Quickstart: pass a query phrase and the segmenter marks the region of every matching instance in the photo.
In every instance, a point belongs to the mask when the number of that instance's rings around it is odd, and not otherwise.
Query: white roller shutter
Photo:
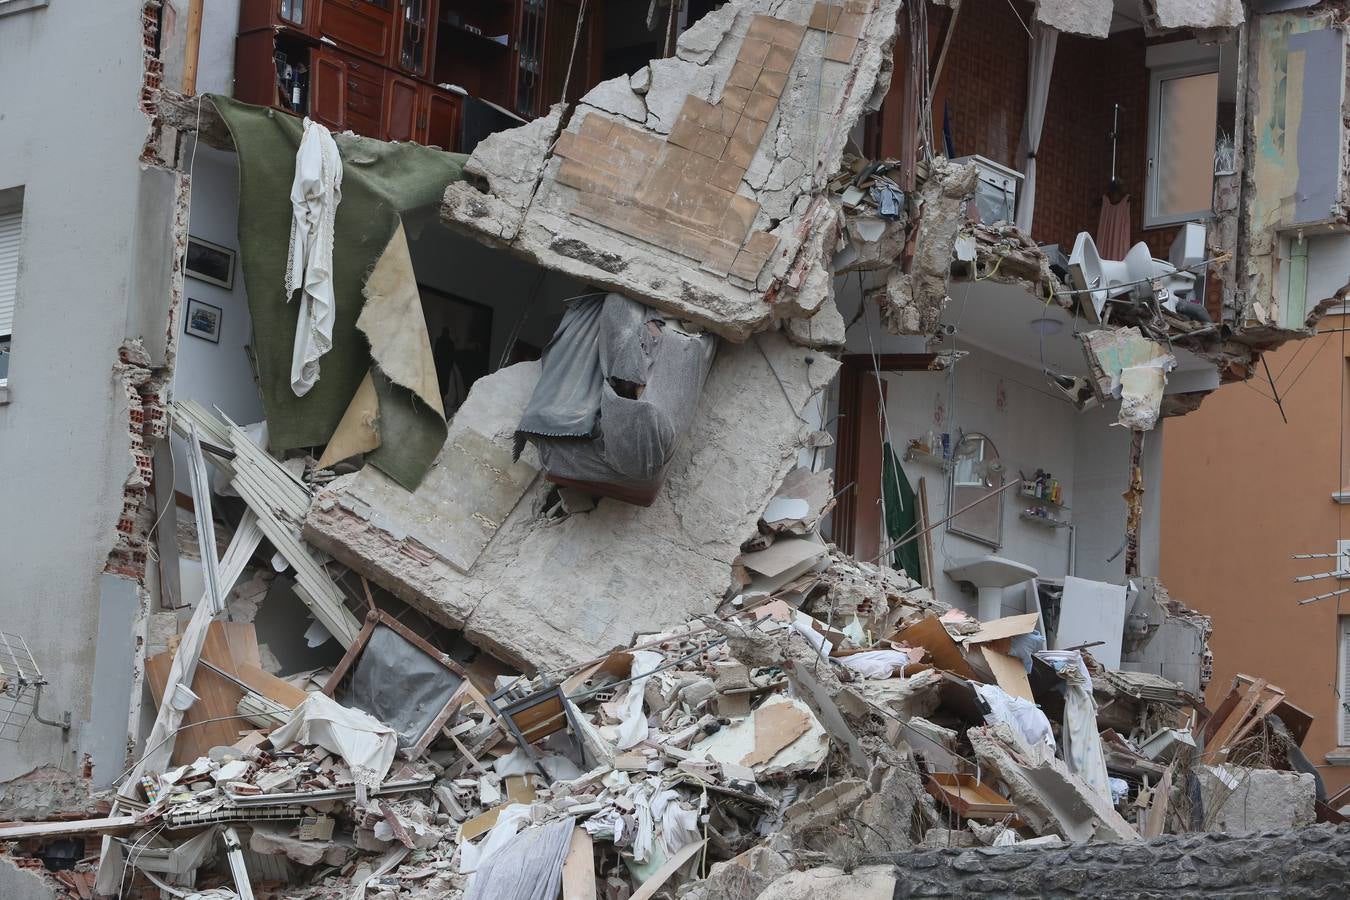
[[[13,315],[17,292],[18,270],[22,215],[20,211],[0,212],[0,337],[11,335]]]
[[[1338,745],[1343,746],[1350,746],[1350,712],[1347,712],[1346,704],[1350,702],[1350,616],[1339,616],[1340,631],[1339,690],[1337,699],[1339,708],[1338,720],[1340,725]]]

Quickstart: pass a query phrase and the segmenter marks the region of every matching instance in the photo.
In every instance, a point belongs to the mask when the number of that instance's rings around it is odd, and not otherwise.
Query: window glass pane
[[[1212,185],[1218,91],[1218,73],[1205,73],[1161,81],[1159,90],[1158,145],[1155,166],[1157,215],[1166,217],[1190,214],[1211,209]]]

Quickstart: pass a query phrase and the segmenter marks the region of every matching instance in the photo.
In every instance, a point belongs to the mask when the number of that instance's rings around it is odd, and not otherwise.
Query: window
[[[7,383],[10,344],[14,312],[17,300],[22,212],[22,189],[0,190],[0,388]]]
[[[1209,217],[1212,213],[1212,194],[1220,79],[1217,61],[1153,68],[1150,81],[1149,152],[1144,220],[1144,227],[1154,227]]]
[[[1337,684],[1338,724],[1338,737],[1337,744],[1342,747],[1350,746],[1350,711],[1347,707],[1350,702],[1350,616],[1340,616],[1338,621],[1339,625],[1339,667]]]

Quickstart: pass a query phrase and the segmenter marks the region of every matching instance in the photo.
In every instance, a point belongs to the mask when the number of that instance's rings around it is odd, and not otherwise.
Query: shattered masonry
[[[184,896],[192,900],[331,899],[789,900],[819,896],[973,896],[1050,890],[1068,896],[1235,896],[1274,888],[1321,897],[1345,882],[1346,808],[1303,748],[1315,720],[1264,677],[1239,675],[1210,694],[1212,621],[1173,598],[1140,562],[1145,519],[1144,436],[1224,383],[1250,377],[1265,350],[1309,334],[1331,299],[1280,294],[1284,248],[1306,228],[1347,224],[1346,173],[1318,194],[1261,141],[1283,141],[1290,44],[1302,40],[1345,62],[1344,2],[1252,16],[1238,0],[1157,0],[1141,6],[1142,33],[1237,43],[1243,157],[1215,179],[1214,221],[1194,224],[1206,260],[1190,267],[1144,254],[1149,277],[1107,287],[1006,220],[980,220],[983,164],[947,161],[907,108],[902,159],[864,159],[855,134],[916,56],[935,81],[949,34],[902,0],[732,0],[680,33],[673,55],[601,84],[523,125],[487,135],[465,161],[410,143],[384,143],[230,100],[167,93],[161,49],[177,26],[166,3],[142,4],[144,165],[173,179],[172,260],[186,258],[191,194],[184,136],[244,156],[261,129],[333,147],[366,232],[291,220],[293,234],[333,227],[332,258],[351,263],[377,212],[393,233],[337,294],[358,299],[342,355],[325,358],[327,383],[361,384],[335,424],[230,421],[198,398],[171,398],[186,296],[178,262],[168,279],[162,364],[134,337],[123,342],[112,378],[126,406],[131,465],[104,574],[135,590],[128,768],[107,791],[85,796],[93,767],[41,766],[1,787],[0,866],[0,896]],[[980,283],[1035,311],[1042,395],[1128,439],[1121,580],[1045,576],[1012,553],[1013,542],[954,526],[959,489],[1009,499],[1053,541],[1069,523],[1059,480],[965,428],[893,446],[883,373],[971,373],[968,355],[1003,350],[952,342],[951,295]],[[538,361],[495,361],[459,396],[443,382],[418,281],[415,215],[443,191],[438,224],[503,253],[491,258],[583,285]],[[635,444],[656,476],[654,497],[549,469],[548,441],[586,442],[605,463],[604,404],[627,405]],[[668,415],[654,369],[664,328],[706,348],[693,415]],[[1044,1],[1011,13],[1059,32],[1110,40],[1117,3]],[[835,379],[860,359],[883,411],[872,472],[855,443],[874,423],[862,399],[845,415]],[[1037,325],[1070,321],[1083,375],[1056,371]],[[183,515],[161,464],[173,427],[192,475]],[[853,327],[875,310],[875,321],[909,353],[861,353]],[[7,642],[0,695],[15,699],[40,686]],[[568,334],[569,327],[612,300],[638,325]],[[260,384],[274,364],[255,304],[249,352]],[[950,492],[933,521],[923,476],[915,497],[899,456]],[[522,420],[543,401],[575,430],[537,433]],[[942,527],[982,555],[934,559],[933,533]],[[339,281],[306,245],[300,281]],[[846,324],[835,298],[856,275],[858,315]],[[241,268],[282,261],[240,239]],[[289,426],[331,434],[325,446],[275,436]],[[168,568],[198,579],[177,597],[161,583]],[[990,10],[951,2],[945,26]],[[1008,389],[998,372],[973,371],[992,383],[1002,415]],[[33,699],[30,726],[62,727]],[[884,528],[870,547],[842,524]],[[549,384],[549,372],[579,373],[576,384]],[[856,480],[838,485],[828,459]],[[1109,438],[1082,451],[1109,456]]]

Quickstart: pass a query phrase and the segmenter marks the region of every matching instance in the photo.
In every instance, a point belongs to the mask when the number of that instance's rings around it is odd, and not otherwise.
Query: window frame
[[[1220,78],[1220,59],[1215,58],[1153,66],[1149,69],[1148,135],[1142,227],[1146,230],[1213,218],[1213,153],[1211,148],[1209,172],[1211,187],[1210,205],[1203,210],[1188,213],[1164,214],[1159,212],[1157,193],[1159,185],[1157,177],[1160,139],[1161,91],[1163,82],[1197,75],[1212,74]],[[1216,94],[1215,114],[1216,130],[1218,106]]]
[[[23,230],[23,220],[25,193],[24,186],[20,185],[10,188],[0,189],[0,214],[18,213],[19,220],[18,277],[22,278]],[[5,374],[0,376],[0,404],[8,403],[9,378],[7,368]],[[19,293],[19,286],[16,280],[15,300],[11,313],[11,323],[13,316],[17,313]],[[13,340],[13,330],[12,325],[10,331],[3,336],[12,352]]]
[[[48,6],[50,0],[0,0],[0,17],[41,8]]]
[[[1347,683],[1347,670],[1350,666],[1350,616],[1341,615],[1337,617],[1338,631],[1337,689],[1335,693],[1337,708],[1337,720],[1336,747],[1350,747],[1350,711],[1346,710],[1350,699],[1346,694],[1345,687]]]

